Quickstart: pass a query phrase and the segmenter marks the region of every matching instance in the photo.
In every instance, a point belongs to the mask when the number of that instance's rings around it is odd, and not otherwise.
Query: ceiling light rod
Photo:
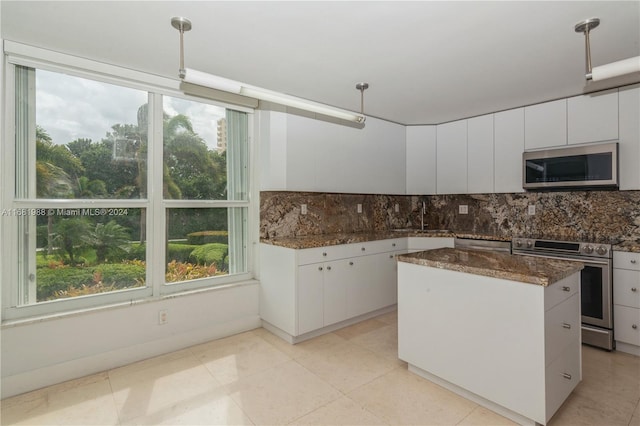
[[[575,32],[584,33],[585,38],[586,71],[585,78],[589,81],[597,81],[629,74],[640,71],[640,56],[629,58],[593,68],[592,67],[590,47],[590,31],[596,28],[600,23],[600,18],[591,18],[580,22],[575,25]]]
[[[365,82],[361,82],[356,84],[356,89],[360,91],[361,93],[361,111],[360,109],[361,114],[364,114],[364,90],[368,89],[369,88],[369,84]]]
[[[188,19],[181,17],[173,17],[170,24],[180,32],[180,62],[179,77],[184,82],[198,85],[218,90],[242,95],[260,100],[274,103],[358,123],[364,123],[366,119],[364,115],[323,104],[265,89],[188,68],[184,67],[184,53],[183,36],[185,31],[189,31],[192,27],[191,23]]]

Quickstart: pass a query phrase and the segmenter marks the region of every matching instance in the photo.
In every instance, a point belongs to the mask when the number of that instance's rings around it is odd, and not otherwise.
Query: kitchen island
[[[398,256],[398,308],[399,358],[409,363],[409,370],[522,424],[546,424],[581,379],[581,348],[579,291],[581,263],[480,251],[443,248]]]

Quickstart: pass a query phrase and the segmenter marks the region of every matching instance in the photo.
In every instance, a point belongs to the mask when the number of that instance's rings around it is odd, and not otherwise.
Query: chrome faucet
[[[421,217],[421,230],[423,231],[425,230],[424,217],[425,213],[426,215],[426,205],[424,201],[422,202]]]

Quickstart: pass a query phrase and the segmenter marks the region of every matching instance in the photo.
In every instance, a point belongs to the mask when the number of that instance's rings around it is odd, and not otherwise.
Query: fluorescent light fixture
[[[636,72],[640,72],[640,56],[634,57],[614,62],[605,65],[594,67],[591,72],[591,79],[594,81],[598,81],[611,78],[633,73]]]
[[[184,32],[191,30],[191,23],[188,19],[180,17],[173,17],[171,21],[172,26],[180,31],[180,65],[179,76],[184,82],[232,93],[299,109],[340,119],[363,124],[366,118],[364,115],[297,97],[249,85],[189,68],[184,68],[184,53],[183,38]]]
[[[600,22],[600,18],[591,18],[580,22],[575,25],[575,32],[584,33],[585,37],[586,71],[585,76],[587,80],[595,81],[599,81],[629,74],[640,72],[640,56],[633,57],[596,67],[592,67],[590,46],[590,39],[589,35],[591,30],[599,26]]]

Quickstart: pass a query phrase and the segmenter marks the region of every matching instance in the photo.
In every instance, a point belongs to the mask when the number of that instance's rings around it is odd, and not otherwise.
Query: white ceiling
[[[360,93],[355,88],[356,82],[367,81],[371,86],[365,93],[365,114],[405,124],[435,124],[584,93],[584,36],[574,32],[574,25],[585,18],[600,17],[601,25],[591,33],[593,66],[640,55],[640,1],[471,2],[383,1],[331,2],[105,1],[41,2],[4,0],[0,4],[1,30],[3,38],[177,79],[179,34],[169,23],[172,16],[184,16],[192,21],[193,29],[185,34],[185,66],[250,84],[353,110],[360,110]]]

